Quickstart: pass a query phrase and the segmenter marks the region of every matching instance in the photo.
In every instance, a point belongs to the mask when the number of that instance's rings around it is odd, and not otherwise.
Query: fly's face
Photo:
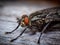
[[[26,26],[24,22],[24,19],[22,19],[21,22],[21,26],[24,27]]]
[[[21,21],[21,26],[24,27],[29,25],[29,19],[27,15],[23,15]]]

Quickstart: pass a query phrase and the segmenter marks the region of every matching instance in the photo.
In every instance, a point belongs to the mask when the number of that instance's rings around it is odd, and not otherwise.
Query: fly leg
[[[45,26],[40,34],[39,38],[37,43],[40,44],[41,37],[43,33],[47,28],[50,24],[52,22],[49,22],[49,23],[45,25]]]
[[[19,38],[25,31],[27,28],[28,27],[26,27],[19,36],[18,36],[14,39],[13,39],[9,42],[12,42]]]
[[[19,23],[18,25],[13,31],[9,32],[5,32],[5,34],[10,34],[16,30],[17,30],[20,25]]]
[[[30,27],[30,33],[31,31],[30,35],[35,35],[36,33],[36,29],[35,29],[32,27],[34,26]]]

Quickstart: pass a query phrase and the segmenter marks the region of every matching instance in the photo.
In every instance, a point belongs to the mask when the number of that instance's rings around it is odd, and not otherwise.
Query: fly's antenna
[[[20,20],[17,16],[16,20]]]
[[[17,23],[21,23],[21,19],[18,17],[16,17]]]

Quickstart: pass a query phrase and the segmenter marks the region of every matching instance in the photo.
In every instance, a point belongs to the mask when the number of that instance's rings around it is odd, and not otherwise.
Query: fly
[[[10,34],[16,30],[17,30],[19,26],[23,27],[27,27],[21,32],[21,34],[14,39],[13,39],[9,42],[12,42],[19,38],[25,31],[28,27],[31,31],[33,35],[34,34],[37,32],[40,32],[40,35],[37,43],[40,44],[41,39],[40,41],[42,34],[46,31],[50,31],[46,29],[48,29],[52,26],[58,23],[60,23],[60,14],[57,12],[60,12],[60,7],[53,7],[55,8],[50,8],[38,11],[35,12],[30,14],[29,16],[25,15],[23,15],[21,19],[17,18],[18,22],[18,26],[13,30],[11,32],[7,32],[4,34]],[[35,19],[34,20],[34,18],[35,18]]]

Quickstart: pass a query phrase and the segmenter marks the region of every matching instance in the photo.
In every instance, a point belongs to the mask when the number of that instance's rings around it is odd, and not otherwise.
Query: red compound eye
[[[29,20],[28,17],[25,17],[24,19],[24,23],[27,24],[29,24]]]

